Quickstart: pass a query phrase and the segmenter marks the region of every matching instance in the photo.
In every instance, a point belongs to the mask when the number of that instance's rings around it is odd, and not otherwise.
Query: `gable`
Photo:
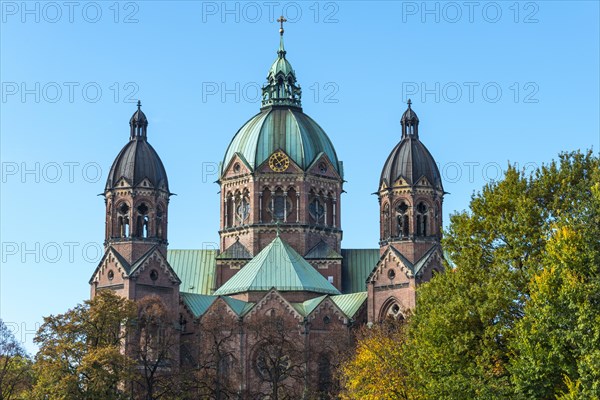
[[[307,170],[310,174],[329,178],[338,179],[342,179],[340,175],[337,172],[336,168],[325,153],[321,151],[316,157],[309,166]]]
[[[217,259],[249,259],[253,257],[246,247],[240,243],[238,239],[222,253],[217,256]]]
[[[159,250],[156,245],[137,261],[132,266],[129,274],[131,278],[136,279],[142,275],[147,269],[155,269],[166,276],[172,284],[180,284],[181,282],[176,273],[169,264],[167,260]]]
[[[298,174],[303,173],[303,169],[282,149],[278,149],[267,157],[264,162],[261,163],[256,169],[257,172],[264,173],[287,174]],[[280,172],[277,172],[272,169],[269,164],[271,156],[277,152],[282,152],[288,160],[288,165],[286,169]]]
[[[285,315],[286,314],[299,321],[303,321],[304,316],[289,302],[275,289],[272,289],[253,306],[245,316],[245,320],[252,320],[256,316],[261,316],[271,309],[277,310]]]
[[[385,285],[385,286],[397,284],[397,282],[404,282],[414,278],[413,265],[398,251],[392,246],[388,246],[388,247],[380,258],[373,270],[367,279],[367,283],[379,283]]]
[[[105,253],[101,259],[98,265],[94,271],[89,281],[89,285],[100,280],[101,276],[107,273],[109,268],[114,268],[114,273],[120,275],[123,279],[129,275],[130,267],[129,263],[120,254],[117,250],[110,246]]]
[[[253,170],[249,163],[248,163],[241,153],[235,153],[233,157],[225,167],[221,175],[221,179],[228,178],[234,178],[250,174]]]

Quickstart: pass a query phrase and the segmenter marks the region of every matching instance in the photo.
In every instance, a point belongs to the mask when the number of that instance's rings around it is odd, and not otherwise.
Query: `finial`
[[[280,219],[277,219],[276,224],[276,237],[280,237]]]
[[[280,28],[279,32],[282,37],[284,32],[283,23],[288,21],[287,20],[283,15],[279,18],[278,17],[277,22],[280,22]]]
[[[141,102],[139,99],[137,103],[138,111],[141,109]]]
[[[409,98],[407,102],[409,110],[411,107],[412,102],[410,98]]]

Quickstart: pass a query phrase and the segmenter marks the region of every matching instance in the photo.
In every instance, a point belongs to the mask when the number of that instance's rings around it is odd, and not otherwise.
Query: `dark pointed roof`
[[[403,114],[401,119],[401,123],[403,126],[409,124],[418,125],[419,121],[417,114],[413,111],[411,106],[412,102],[409,98],[407,102],[408,107],[406,111]]]
[[[138,100],[137,106],[138,108],[136,112],[132,116],[130,120],[131,134],[131,138],[133,138],[138,130],[142,130],[141,131],[145,137],[146,133],[146,129],[148,125],[148,121],[146,116],[141,110],[141,101]]]
[[[424,144],[419,140],[418,129],[419,120],[416,114],[412,109],[410,100],[409,100],[407,109],[404,113],[401,120],[402,128],[402,139],[394,148],[388,157],[383,168],[380,181],[380,185],[384,183],[388,186],[393,185],[399,178],[403,178],[411,186],[418,184],[422,178],[426,178],[429,184],[435,188],[443,191],[441,176],[437,165],[433,157]]]
[[[154,187],[168,192],[169,191],[166,171],[162,162],[156,151],[147,141],[147,129],[148,121],[145,115],[141,110],[141,103],[138,101],[138,109],[132,116],[130,120],[130,140],[123,148],[118,155],[113,163],[109,172],[105,189],[107,190],[114,189],[121,179],[125,179],[131,187],[135,187],[147,179]]]

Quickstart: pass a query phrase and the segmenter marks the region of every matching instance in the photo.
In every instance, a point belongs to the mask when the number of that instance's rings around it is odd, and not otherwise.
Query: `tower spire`
[[[272,65],[267,76],[267,83],[262,89],[262,107],[265,108],[271,106],[290,106],[301,107],[301,88],[296,82],[295,72],[286,57],[286,52],[283,40],[284,29],[283,24],[288,20],[282,15],[277,20],[280,25],[279,31],[280,37],[280,42],[278,52],[277,50],[278,57]]]
[[[278,56],[281,60],[281,58],[285,58],[286,52],[284,46],[283,36],[284,32],[283,23],[288,21],[287,20],[283,15],[281,17],[277,19],[277,23],[278,21],[280,23],[280,27],[279,31],[280,35],[280,43],[278,52]]]

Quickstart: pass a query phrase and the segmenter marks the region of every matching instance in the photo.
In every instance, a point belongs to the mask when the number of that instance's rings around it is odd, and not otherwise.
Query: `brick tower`
[[[400,141],[391,152],[384,165],[380,180],[378,194],[380,209],[380,249],[381,259],[369,277],[367,284],[369,300],[369,322],[380,321],[388,317],[403,318],[407,310],[415,307],[415,289],[419,283],[431,279],[433,273],[441,271],[443,267],[440,244],[442,221],[442,204],[444,192],[440,174],[435,160],[419,138],[419,120],[408,99],[408,107],[401,119],[402,132]]]
[[[177,310],[179,299],[179,279],[167,262],[167,224],[169,199],[170,195],[166,171],[157,153],[147,140],[148,121],[138,101],[137,110],[130,119],[130,134],[129,141],[118,154],[109,172],[104,194],[106,207],[105,221],[105,253],[90,280],[92,298],[98,290],[110,289],[126,298],[136,300],[151,294],[157,295],[173,310]]]
[[[283,18],[281,18],[280,43],[276,59],[268,72],[266,85],[262,88],[262,105],[260,111],[239,129],[229,145],[222,163],[219,184],[221,189],[220,254],[217,259],[216,288],[220,287],[253,257],[274,240],[277,233],[336,287],[341,290],[341,242],[342,236],[340,198],[343,191],[343,167],[328,136],[316,122],[303,112],[301,105],[301,89],[297,81],[295,72],[287,59],[283,39]]]

